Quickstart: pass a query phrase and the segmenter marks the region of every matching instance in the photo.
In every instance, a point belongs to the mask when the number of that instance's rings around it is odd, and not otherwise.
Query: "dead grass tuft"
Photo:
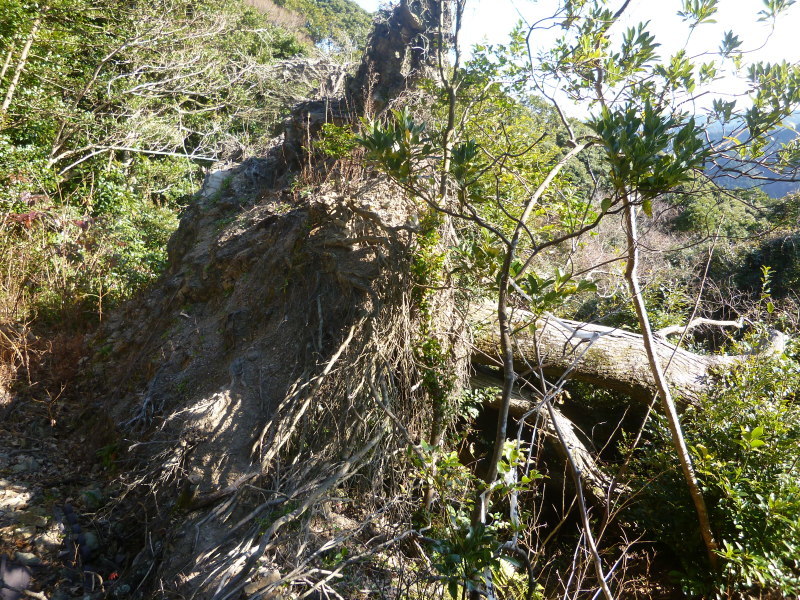
[[[245,3],[268,16],[275,24],[292,32],[303,41],[307,43],[313,43],[311,39],[304,30],[307,20],[301,15],[293,11],[277,5],[271,0],[245,0]]]

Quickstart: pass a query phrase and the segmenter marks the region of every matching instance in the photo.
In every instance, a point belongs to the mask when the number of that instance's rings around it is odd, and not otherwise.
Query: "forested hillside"
[[[768,163],[762,164],[750,163],[744,160],[731,160],[719,165],[710,166],[710,174],[722,186],[730,188],[745,187],[758,187],[774,198],[780,198],[797,191],[800,185],[789,178],[781,177],[781,166],[772,166]],[[799,142],[797,130],[800,123],[800,115],[793,114],[783,122],[782,126],[771,132],[769,137],[770,153],[776,156],[781,153],[785,155],[793,151]],[[713,128],[709,131],[711,136],[720,139],[725,136],[722,129]]]
[[[703,56],[665,55],[649,23],[621,30],[628,2],[563,0],[552,14],[517,25],[506,44],[460,48],[464,1],[400,0],[371,16],[347,0],[168,0],[154,3],[111,0],[3,1],[0,13],[0,599],[24,598],[398,598],[790,598],[800,594],[800,249],[800,194],[790,192],[800,179],[796,138],[780,133],[800,110],[800,64],[747,64],[735,34],[712,40]],[[701,36],[723,0],[696,0],[679,6],[688,37]],[[746,98],[704,100],[725,86],[721,73],[731,64],[748,79]],[[793,3],[767,0],[758,18],[773,24]],[[530,40],[552,29],[561,33],[550,48],[537,51]],[[572,101],[589,111],[583,120],[566,117]],[[764,192],[765,172],[780,185]]]
[[[157,276],[163,266],[165,242],[176,225],[176,213],[203,181],[203,170],[217,161],[236,160],[263,152],[286,107],[297,96],[303,96],[316,82],[286,81],[270,67],[275,61],[309,54],[312,48],[299,30],[287,30],[273,24],[267,16],[238,2],[181,2],[154,5],[111,2],[57,2],[44,5],[11,1],[3,3],[0,30],[3,52],[0,148],[0,201],[7,217],[3,220],[3,277],[6,283],[0,302],[5,319],[23,323],[32,318],[89,321]],[[21,232],[38,239],[20,247]]]

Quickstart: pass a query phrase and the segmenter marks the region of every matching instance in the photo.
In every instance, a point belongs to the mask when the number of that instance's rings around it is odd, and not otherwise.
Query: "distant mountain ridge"
[[[800,190],[800,181],[787,181],[765,182],[755,179],[725,175],[713,175],[718,171],[717,167],[711,166],[707,170],[720,185],[729,189],[759,187],[772,198],[780,198],[790,193]],[[800,110],[789,117],[785,122],[784,127],[775,130],[771,135],[772,140],[770,144],[771,148],[782,146],[798,138],[800,126]],[[722,129],[718,125],[709,127],[708,132],[712,141],[720,141],[723,136]],[[756,175],[765,176],[775,176],[775,173],[763,167],[754,167],[748,164],[746,167]],[[732,160],[725,163],[725,167],[735,169],[740,165],[744,171],[745,165]]]

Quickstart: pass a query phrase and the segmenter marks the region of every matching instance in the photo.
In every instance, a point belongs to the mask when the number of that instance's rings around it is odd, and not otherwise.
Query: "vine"
[[[451,349],[436,333],[434,300],[437,291],[444,283],[445,253],[442,249],[442,240],[440,231],[443,221],[442,214],[431,210],[421,219],[419,232],[417,236],[417,248],[412,258],[411,269],[413,283],[412,300],[419,317],[419,336],[414,342],[413,351],[420,370],[422,387],[430,399],[433,413],[430,441],[433,446],[440,445],[444,434],[448,413],[449,400],[456,386],[456,378],[450,369]]]

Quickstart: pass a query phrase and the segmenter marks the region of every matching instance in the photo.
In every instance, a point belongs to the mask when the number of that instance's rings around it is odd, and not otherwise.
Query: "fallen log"
[[[530,395],[515,389],[512,394],[509,414],[518,421],[527,414],[526,422],[530,425],[538,424],[551,446],[562,460],[567,461],[569,452],[576,464],[586,493],[590,496],[595,504],[599,505],[604,502],[612,486],[619,487],[607,473],[598,465],[597,452],[592,446],[591,440],[581,432],[579,428],[558,409],[554,406],[554,413],[558,422],[558,426],[566,443],[566,448],[559,442],[556,432],[556,428],[545,406]],[[473,389],[499,388],[502,384],[500,380],[477,372],[471,377],[470,384]],[[500,407],[501,397],[499,393],[489,399],[486,405],[496,409]]]
[[[636,401],[649,402],[656,393],[655,384],[648,363],[641,335],[618,328],[562,319],[549,315],[536,320],[530,312],[518,308],[513,315],[515,368],[519,374],[542,375],[548,378],[559,378],[569,371],[569,378],[626,394]],[[684,350],[660,336],[657,340],[657,355],[665,371],[667,380],[678,399],[685,404],[696,403],[718,373],[754,355],[703,355]],[[474,343],[473,364],[500,366],[500,346],[495,306],[484,304],[472,312]],[[779,332],[770,332],[756,355],[772,355],[779,352],[785,343],[785,336]]]

